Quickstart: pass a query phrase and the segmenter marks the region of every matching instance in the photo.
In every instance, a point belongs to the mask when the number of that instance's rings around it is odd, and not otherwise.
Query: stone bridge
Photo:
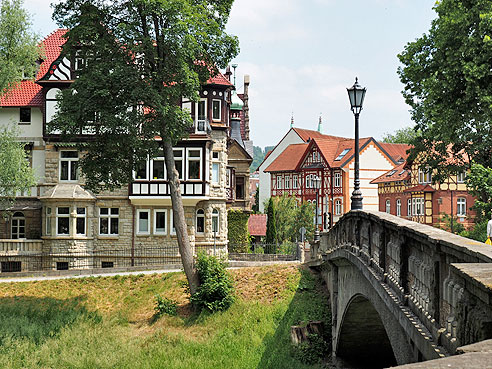
[[[342,217],[328,233],[322,235],[320,242],[313,246],[309,265],[320,270],[330,290],[332,313],[332,346],[334,355],[349,364],[359,367],[384,367],[438,359],[439,367],[452,355],[463,352],[462,346],[492,338],[492,246],[457,236],[441,230],[380,212],[364,211],[351,211]],[[488,360],[492,360],[492,343],[481,345],[491,351]],[[462,361],[466,355],[459,355]],[[428,361],[425,367],[432,367]]]

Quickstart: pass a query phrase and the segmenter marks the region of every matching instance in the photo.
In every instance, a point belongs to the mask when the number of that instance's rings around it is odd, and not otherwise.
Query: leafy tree
[[[36,179],[32,169],[29,164],[29,161],[23,143],[15,141],[19,133],[15,126],[5,126],[0,128],[0,193],[2,197],[0,197],[0,209],[7,209],[13,205],[17,192],[22,191],[27,191],[36,184]]]
[[[169,181],[177,239],[184,268],[192,295],[196,292],[199,282],[188,237],[178,177],[174,162],[173,145],[186,136],[192,124],[189,114],[178,106],[182,97],[197,101],[199,88],[217,71],[217,67],[223,68],[238,53],[238,40],[224,31],[233,0],[117,0],[108,2],[104,0],[68,0],[55,5],[54,18],[60,25],[69,29],[64,51],[69,58],[79,57],[86,62],[71,87],[63,91],[59,112],[50,128],[62,130],[74,138],[83,128],[95,131],[94,139],[87,141],[87,153],[80,163],[89,187],[95,191],[119,187],[131,181],[131,171],[148,156],[155,157],[160,147],[154,137],[160,137]]]
[[[313,221],[315,214],[315,207],[313,203],[304,202],[299,206],[298,206],[294,221],[293,228],[298,236],[299,234],[300,227],[304,227],[306,230],[306,240],[312,241],[314,236],[315,226]]]
[[[255,213],[259,213],[259,187],[257,187],[255,194],[255,203],[252,207],[252,211]]]
[[[476,210],[478,221],[485,219],[488,221],[490,219],[490,215],[492,211],[492,169],[479,164],[474,163],[471,167],[470,171],[467,175],[466,181],[468,190],[470,194],[476,197],[473,207]]]
[[[285,241],[295,239],[296,230],[294,228],[294,221],[296,216],[297,208],[297,201],[294,196],[289,196],[286,194],[281,195],[283,196],[273,198],[275,210],[275,218],[277,235],[277,239],[278,243],[282,243]]]
[[[42,51],[38,46],[37,35],[31,32],[29,14],[22,8],[23,0],[1,0],[0,9],[0,96],[4,94],[25,76],[30,76],[34,79],[37,67],[36,62],[42,55]]]
[[[382,142],[388,143],[409,144],[418,137],[420,132],[416,131],[413,127],[408,127],[396,130],[393,134],[387,133],[383,136]]]
[[[427,34],[406,45],[404,51],[398,56],[403,66],[398,69],[400,79],[404,85],[403,97],[411,107],[412,118],[416,123],[416,129],[421,131],[422,140],[417,136],[411,142],[415,147],[409,158],[415,158],[418,153],[425,153],[422,160],[436,170],[435,178],[439,180],[448,175],[462,170],[472,160],[486,167],[492,167],[492,77],[490,70],[492,55],[492,2],[487,0],[440,0],[434,7],[438,17],[432,21],[431,27]],[[454,160],[449,160],[450,155]]]
[[[267,211],[267,225],[266,236],[267,250],[264,250],[268,253],[275,253],[275,246],[277,242],[276,219],[276,214],[274,202],[271,197],[268,202]]]

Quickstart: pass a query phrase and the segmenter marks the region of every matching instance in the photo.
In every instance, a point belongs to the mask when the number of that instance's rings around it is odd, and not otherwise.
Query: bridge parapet
[[[343,216],[330,231],[322,235],[319,243],[312,246],[311,263],[320,265],[333,263],[341,254],[338,250],[346,250],[362,261],[362,265],[384,285],[388,287],[397,304],[409,309],[432,336],[434,343],[452,355],[458,347],[480,341],[492,337],[492,247],[481,243],[448,233],[442,230],[376,211],[351,211]],[[434,358],[422,356],[414,360]]]

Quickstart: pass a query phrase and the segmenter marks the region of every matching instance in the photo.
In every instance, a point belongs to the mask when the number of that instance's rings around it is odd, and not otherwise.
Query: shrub
[[[276,244],[277,240],[277,236],[275,218],[275,207],[272,198],[270,198],[268,202],[267,213],[267,221],[266,240],[266,244]],[[274,252],[269,252],[272,250],[268,250],[269,254]]]
[[[227,264],[222,260],[214,256],[208,256],[203,253],[199,253],[197,259],[197,268],[200,284],[196,293],[189,298],[193,304],[200,309],[205,308],[212,312],[223,310],[227,309],[234,301],[234,290],[232,278],[226,269]]]
[[[476,240],[481,242],[485,242],[487,238],[487,226],[488,220],[487,219],[475,224],[472,229],[466,230],[460,233],[461,236]]]
[[[308,364],[315,364],[319,362],[324,357],[329,354],[330,345],[325,338],[317,334],[308,334],[308,340],[303,342],[296,346],[293,346],[293,356],[298,360],[303,363]]]
[[[155,294],[156,303],[154,309],[156,312],[156,316],[161,316],[165,314],[172,316],[176,316],[177,314],[177,302],[174,301],[165,297],[161,297],[158,293],[156,296]]]
[[[229,252],[234,252],[243,253],[248,252],[249,246],[249,242],[248,221],[250,215],[238,210],[228,210],[228,232],[229,248]]]

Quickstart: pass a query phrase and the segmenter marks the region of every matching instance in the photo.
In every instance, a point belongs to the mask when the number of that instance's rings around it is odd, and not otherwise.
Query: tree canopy
[[[23,0],[1,0],[0,9],[0,96],[4,94],[25,76],[30,76],[30,79],[34,79],[37,68],[36,62],[42,55],[42,51],[38,46],[38,36],[31,31],[30,27],[31,25],[28,13],[22,8]]]
[[[36,185],[36,179],[33,171],[30,165],[23,143],[17,141],[17,137],[19,133],[15,126],[0,126],[0,190],[1,198],[0,209],[5,210],[12,206],[18,192],[28,191],[32,187]]]
[[[421,131],[422,138],[414,138],[411,142],[415,148],[411,153],[410,160],[420,153],[425,153],[421,158],[428,165],[436,169],[436,179],[461,170],[473,160],[487,167],[492,167],[492,76],[490,67],[492,63],[492,2],[488,0],[442,0],[436,2],[435,9],[438,17],[432,21],[430,30],[421,37],[407,44],[403,52],[398,56],[403,66],[397,70],[404,87],[403,94],[407,103],[411,106],[412,117],[416,124],[416,129]]]
[[[397,130],[393,133],[386,133],[383,137],[382,142],[387,143],[409,144],[419,136],[420,132],[416,131],[413,127],[405,127]]]
[[[88,187],[96,190],[119,187],[130,182],[132,170],[149,156],[154,158],[161,148],[165,161],[173,209],[173,216],[179,249],[192,296],[197,290],[199,283],[187,230],[180,189],[179,177],[175,167],[173,147],[179,140],[187,136],[192,123],[189,113],[181,109],[180,104],[182,98],[198,101],[200,86],[221,69],[238,53],[238,39],[226,33],[225,28],[233,0],[84,0],[67,0],[55,6],[54,18],[60,25],[69,29],[64,51],[69,59],[80,62],[77,78],[71,86],[63,91],[59,111],[49,128],[59,130],[74,138],[84,131],[95,133],[82,149],[87,152],[81,161],[81,168],[86,177]]]

